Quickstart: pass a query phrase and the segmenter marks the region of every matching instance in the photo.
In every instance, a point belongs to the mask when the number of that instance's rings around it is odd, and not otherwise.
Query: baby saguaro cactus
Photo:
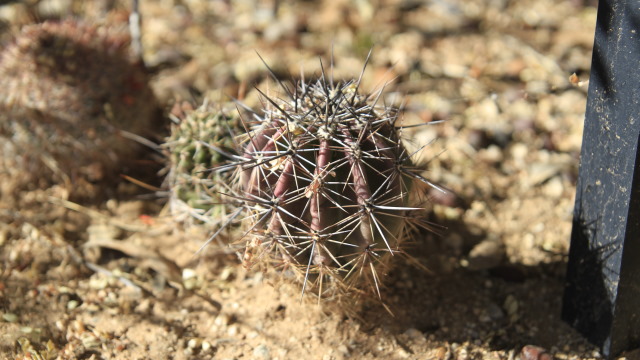
[[[391,257],[403,253],[402,245],[407,235],[410,213],[422,209],[413,204],[410,195],[413,181],[430,182],[416,173],[398,134],[398,110],[377,104],[380,94],[364,95],[359,93],[360,80],[334,83],[323,76],[312,85],[302,81],[294,90],[282,85],[287,97],[283,99],[266,96],[264,114],[245,137],[242,155],[230,166],[235,166],[237,178],[236,191],[231,196],[241,202],[247,229],[242,241],[246,244],[243,259],[246,265],[267,264],[297,270],[303,284],[302,292],[314,285],[320,296],[329,296],[336,288],[363,290],[362,285],[369,286],[380,296],[380,277]]]

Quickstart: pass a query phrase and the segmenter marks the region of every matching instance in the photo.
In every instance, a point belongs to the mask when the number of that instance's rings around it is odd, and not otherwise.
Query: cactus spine
[[[194,109],[188,104],[176,105],[171,116],[173,122],[170,136],[163,145],[168,162],[165,184],[169,191],[169,204],[172,215],[180,222],[189,223],[195,219],[199,222],[214,226],[229,212],[220,194],[228,192],[229,182],[224,173],[210,171],[227,160],[222,153],[233,153],[235,149],[234,136],[240,132],[240,122],[234,108],[221,108],[206,101],[199,107]]]
[[[287,95],[287,99],[273,98],[263,95],[268,105],[259,120],[245,136],[242,154],[231,166],[236,166],[237,181],[235,194],[230,195],[239,201],[244,211],[248,228],[242,241],[246,244],[243,260],[247,266],[263,263],[297,269],[303,280],[303,293],[310,284],[315,284],[321,296],[326,283],[359,289],[363,283],[370,284],[380,297],[380,273],[391,256],[401,253],[407,229],[408,213],[420,209],[409,204],[411,184],[416,179],[430,183],[412,170],[410,156],[403,147],[397,130],[398,110],[376,104],[381,94],[363,95],[359,93],[360,80],[333,84],[324,77],[312,84],[302,82],[292,90],[281,84]]]

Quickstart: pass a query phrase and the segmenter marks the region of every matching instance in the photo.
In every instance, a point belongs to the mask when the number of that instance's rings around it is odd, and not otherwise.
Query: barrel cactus
[[[240,206],[237,212],[247,225],[242,241],[245,246],[243,260],[246,266],[258,264],[294,270],[303,284],[302,292],[314,286],[320,296],[334,295],[336,289],[372,289],[380,296],[381,276],[386,270],[390,258],[403,253],[403,244],[414,212],[422,210],[410,194],[414,180],[431,184],[416,172],[399,136],[398,109],[377,104],[380,94],[363,95],[359,93],[359,80],[334,83],[323,76],[315,83],[302,82],[292,89],[282,85],[286,94],[282,99],[264,95],[266,107],[249,132],[242,137],[244,144],[237,159],[231,166],[235,166],[236,181],[235,190],[229,197],[238,201]]]
[[[233,138],[241,131],[241,123],[234,105],[223,106],[205,101],[201,106],[195,109],[188,103],[176,104],[171,115],[172,122],[171,134],[163,146],[168,160],[167,173],[165,184],[169,192],[169,207],[174,218],[180,222],[206,224],[216,228],[229,212],[221,194],[228,192],[230,181],[226,172],[217,172],[211,170],[227,160],[229,155],[234,153],[236,146]]]
[[[0,55],[0,137],[2,156],[0,162],[0,175],[12,181],[3,181],[3,187],[10,182],[17,187],[39,187],[62,182],[72,192],[79,191],[80,184],[89,184],[118,176],[121,168],[139,148],[131,138],[148,135],[158,112],[158,107],[153,93],[148,85],[148,78],[142,66],[131,59],[128,52],[129,35],[121,29],[95,26],[69,20],[58,22],[46,22],[23,27],[4,47]],[[11,193],[10,186],[2,192]]]

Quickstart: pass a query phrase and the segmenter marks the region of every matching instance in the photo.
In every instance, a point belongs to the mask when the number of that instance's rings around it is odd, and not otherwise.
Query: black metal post
[[[605,356],[612,357],[629,350],[640,347],[640,156],[638,144],[640,139],[640,3],[636,0],[600,0],[599,5],[580,166],[567,275],[567,282],[563,304],[563,318],[592,341],[601,346]]]

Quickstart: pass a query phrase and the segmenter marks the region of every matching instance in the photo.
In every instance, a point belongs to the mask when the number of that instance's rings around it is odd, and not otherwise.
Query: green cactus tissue
[[[188,223],[194,222],[216,226],[225,218],[228,212],[226,202],[221,194],[229,191],[229,179],[223,177],[227,174],[211,170],[220,165],[227,159],[224,154],[233,153],[235,148],[234,137],[240,129],[241,123],[234,106],[223,107],[206,102],[194,110],[188,103],[175,105],[171,115],[172,123],[171,134],[164,145],[168,161],[167,174],[165,185],[169,190],[169,205],[172,216],[179,222]]]

